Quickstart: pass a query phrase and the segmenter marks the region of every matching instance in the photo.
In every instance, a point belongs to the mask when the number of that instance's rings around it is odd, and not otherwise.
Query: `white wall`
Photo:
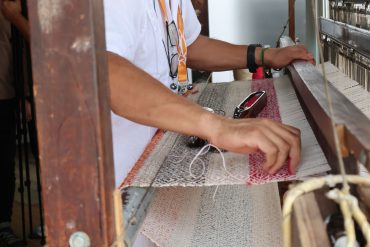
[[[285,24],[288,18],[288,0],[208,0],[209,12],[209,23],[210,37],[237,44],[247,44],[256,43],[267,44],[275,48],[277,38],[282,31]],[[296,34],[300,39],[302,43],[306,42],[306,27],[305,23],[306,19],[306,0],[296,0]],[[219,72],[213,74],[213,81],[229,81],[233,80],[232,72]]]

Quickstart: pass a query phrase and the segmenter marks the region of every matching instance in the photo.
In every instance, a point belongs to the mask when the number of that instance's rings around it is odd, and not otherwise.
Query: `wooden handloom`
[[[37,123],[39,132],[43,187],[45,219],[48,246],[62,246],[74,239],[91,242],[93,246],[110,246],[117,238],[114,226],[114,202],[113,197],[114,183],[107,85],[102,1],[81,0],[76,2],[58,0],[54,1],[39,0],[29,6],[32,38],[32,55],[34,74],[36,84],[35,88],[37,115]],[[303,63],[296,63],[288,69],[295,87],[312,125],[335,173],[337,169],[337,161],[333,146],[333,140],[328,122],[326,99],[320,88],[322,77],[314,67]],[[347,162],[347,172],[358,173],[357,160],[370,169],[370,121],[337,90],[331,87],[341,119],[338,119],[337,130],[342,138],[342,150]],[[294,221],[296,225],[295,246],[326,246],[327,240],[322,219],[336,208],[331,205],[323,208],[323,191],[309,195],[296,205],[296,211]],[[155,192],[151,187],[150,190],[133,188],[129,193],[136,195],[136,199],[128,201],[124,210],[125,233],[124,238],[126,245],[130,245],[136,234],[146,210]],[[136,221],[129,220],[133,214]],[[307,74],[314,77],[306,78]],[[364,203],[368,196],[363,198]]]

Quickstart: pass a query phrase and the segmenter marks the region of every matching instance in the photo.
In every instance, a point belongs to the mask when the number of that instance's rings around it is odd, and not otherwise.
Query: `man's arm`
[[[209,71],[220,71],[247,68],[247,45],[235,45],[225,42],[213,39],[201,35],[188,47],[188,64],[190,68]],[[279,68],[284,67],[293,61],[299,59],[307,60],[313,62],[313,57],[303,45],[294,46],[283,48],[271,48],[265,51],[264,55],[265,65],[274,68]],[[256,48],[255,55],[255,61],[257,65],[261,65],[260,52],[261,54],[261,48]]]
[[[205,121],[204,119],[213,118],[212,114],[202,110],[197,104],[191,102],[186,98],[173,93],[161,83],[148,74],[144,71],[138,68],[125,59],[108,51],[109,76],[111,103],[111,107],[113,112],[134,122],[159,128],[178,132],[184,134],[193,134],[205,138],[209,137],[208,129],[200,129],[197,123]]]
[[[298,129],[267,119],[230,119],[205,111],[198,105],[172,92],[151,76],[118,55],[108,52],[109,78],[112,111],[117,114],[130,120],[143,124],[188,135],[198,136],[222,148],[239,153],[251,153],[260,150],[266,154],[267,160],[264,167],[267,172],[274,173],[283,165],[287,158],[291,158],[291,168],[294,173],[300,159],[300,133]]]
[[[5,18],[15,26],[19,31],[24,38],[29,44],[30,41],[30,31],[29,24],[27,20],[21,13],[21,5],[20,0],[11,1],[1,0],[1,10]]]

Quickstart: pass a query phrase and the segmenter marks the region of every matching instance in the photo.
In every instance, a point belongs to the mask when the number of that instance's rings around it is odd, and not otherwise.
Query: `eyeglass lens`
[[[171,58],[170,65],[170,73],[171,77],[175,78],[177,76],[178,70],[178,62],[179,58],[178,54],[174,54]]]
[[[173,21],[169,24],[168,25],[168,33],[169,39],[171,46],[176,46],[178,41],[178,33],[175,22]]]

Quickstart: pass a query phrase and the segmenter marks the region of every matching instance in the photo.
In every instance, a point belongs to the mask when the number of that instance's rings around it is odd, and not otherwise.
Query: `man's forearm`
[[[235,45],[225,42],[213,39],[200,35],[188,49],[188,66],[193,69],[211,71],[221,71],[233,69],[241,69],[247,67],[247,45]]]
[[[213,39],[201,35],[188,47],[188,66],[193,69],[211,71],[221,71],[247,68],[247,45],[235,45],[225,42]],[[300,59],[307,60],[314,64],[313,57],[304,46],[299,45],[282,48],[271,48],[264,51],[264,65],[274,68],[281,68],[286,66],[295,60]],[[262,65],[261,56],[261,48],[256,47],[254,56],[256,65]]]
[[[162,129],[174,131],[190,135],[196,135],[206,139],[211,137],[209,125],[207,123],[215,125],[219,122],[216,115],[209,113],[196,104],[191,102],[183,97],[173,93],[150,75],[139,69],[128,61],[115,54],[108,52],[109,76],[111,99],[111,108],[115,113],[132,121],[145,125],[153,126]]]
[[[15,16],[10,20],[13,25],[17,28],[25,40],[29,43],[30,41],[30,31],[29,24],[26,18],[20,14]]]

